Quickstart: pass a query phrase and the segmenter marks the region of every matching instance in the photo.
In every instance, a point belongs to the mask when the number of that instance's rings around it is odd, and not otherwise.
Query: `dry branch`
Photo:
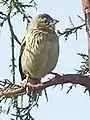
[[[50,80],[40,84],[35,85],[31,85],[29,82],[26,87],[28,87],[29,91],[34,91],[43,90],[45,88],[55,85],[69,83],[77,84],[81,85],[85,87],[89,90],[90,90],[90,80],[89,76],[84,76],[76,74],[68,74],[60,76],[58,73],[54,78],[50,79]],[[16,88],[10,89],[7,91],[1,91],[0,94],[0,98],[6,98],[17,95],[17,96],[21,94],[26,92],[26,88],[20,87],[21,88]]]

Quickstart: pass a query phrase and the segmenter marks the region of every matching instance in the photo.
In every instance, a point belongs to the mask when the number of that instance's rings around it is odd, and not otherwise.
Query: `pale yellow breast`
[[[59,42],[57,37],[55,33],[52,35],[51,31],[48,35],[48,32],[41,31],[37,32],[37,30],[36,30],[31,33],[27,33],[29,34],[26,39],[26,45],[24,51],[22,55],[22,68],[24,73],[28,73],[29,74],[33,77],[36,78],[40,78],[44,77],[47,73],[51,72],[55,67],[56,66],[59,54]]]

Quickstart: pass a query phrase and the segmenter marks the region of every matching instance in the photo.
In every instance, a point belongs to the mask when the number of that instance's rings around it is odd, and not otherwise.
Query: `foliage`
[[[28,8],[29,9],[33,7],[33,8],[37,9],[37,5],[35,1],[33,0],[29,1],[25,3],[26,2],[22,2],[19,0],[0,0],[0,5],[2,5],[5,9],[5,11],[0,11],[0,25],[2,28],[4,24],[7,20],[8,26],[10,30],[11,38],[10,36],[11,43],[12,59],[11,58],[12,64],[9,66],[12,68],[13,82],[9,81],[11,80],[5,79],[4,81],[0,80],[0,91],[7,91],[12,88],[16,89],[17,87],[21,87],[20,86],[15,84],[15,66],[16,68],[15,62],[15,58],[14,54],[15,54],[14,48],[15,42],[13,41],[16,41],[19,45],[21,44],[18,38],[13,29],[13,25],[11,21],[11,20],[14,16],[15,18],[17,14],[21,14],[22,18],[22,22],[27,21],[27,25],[28,25],[32,18],[31,15],[26,12]],[[15,118],[11,118],[11,120],[15,120],[13,119],[19,120],[17,119],[24,120],[34,120],[34,119],[31,115],[31,109],[35,106],[39,107],[38,106],[38,97],[36,97],[37,99],[32,98],[32,96],[30,96],[30,94],[27,95],[28,99],[28,105],[24,106],[23,103],[24,96],[26,96],[26,93],[22,93],[24,94],[20,94],[20,96],[13,96],[9,99],[4,97],[0,99],[0,103],[1,101],[3,104],[3,100],[5,103],[8,102],[8,109],[7,111],[2,109],[2,106],[0,109],[0,113],[2,113],[3,112],[8,114],[9,113],[11,109],[16,108],[16,114],[12,113],[13,116],[15,116]],[[59,30],[57,30],[58,37],[63,36],[65,37],[65,40],[67,40],[68,36],[72,34],[72,33],[76,34],[76,40],[77,38],[77,31],[80,30],[86,25],[83,19],[79,16],[78,17],[84,22],[81,25],[75,26],[72,21],[70,17],[69,18],[70,22],[72,26],[71,28],[67,28],[62,32]],[[88,56],[84,54],[79,54],[83,59],[84,61],[80,67],[80,70],[76,70],[78,73],[83,75],[87,74],[89,70],[88,65]],[[72,88],[72,86],[70,86],[70,89],[66,92],[68,93]],[[21,102],[19,102],[19,99],[21,99]]]

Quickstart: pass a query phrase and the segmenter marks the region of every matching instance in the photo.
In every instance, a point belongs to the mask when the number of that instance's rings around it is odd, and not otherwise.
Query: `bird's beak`
[[[53,19],[53,25],[56,25],[59,21],[55,19]]]

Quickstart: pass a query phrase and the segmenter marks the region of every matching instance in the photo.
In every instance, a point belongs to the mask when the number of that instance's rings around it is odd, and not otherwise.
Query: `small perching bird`
[[[51,72],[55,67],[57,63],[59,54],[59,39],[55,31],[55,25],[58,21],[54,19],[50,16],[47,14],[41,14],[36,17],[36,18],[31,21],[26,34],[24,37],[22,42],[21,45],[19,60],[19,68],[22,80],[26,80],[26,82],[30,82],[32,84],[39,84],[41,82],[41,78],[45,76]]]

